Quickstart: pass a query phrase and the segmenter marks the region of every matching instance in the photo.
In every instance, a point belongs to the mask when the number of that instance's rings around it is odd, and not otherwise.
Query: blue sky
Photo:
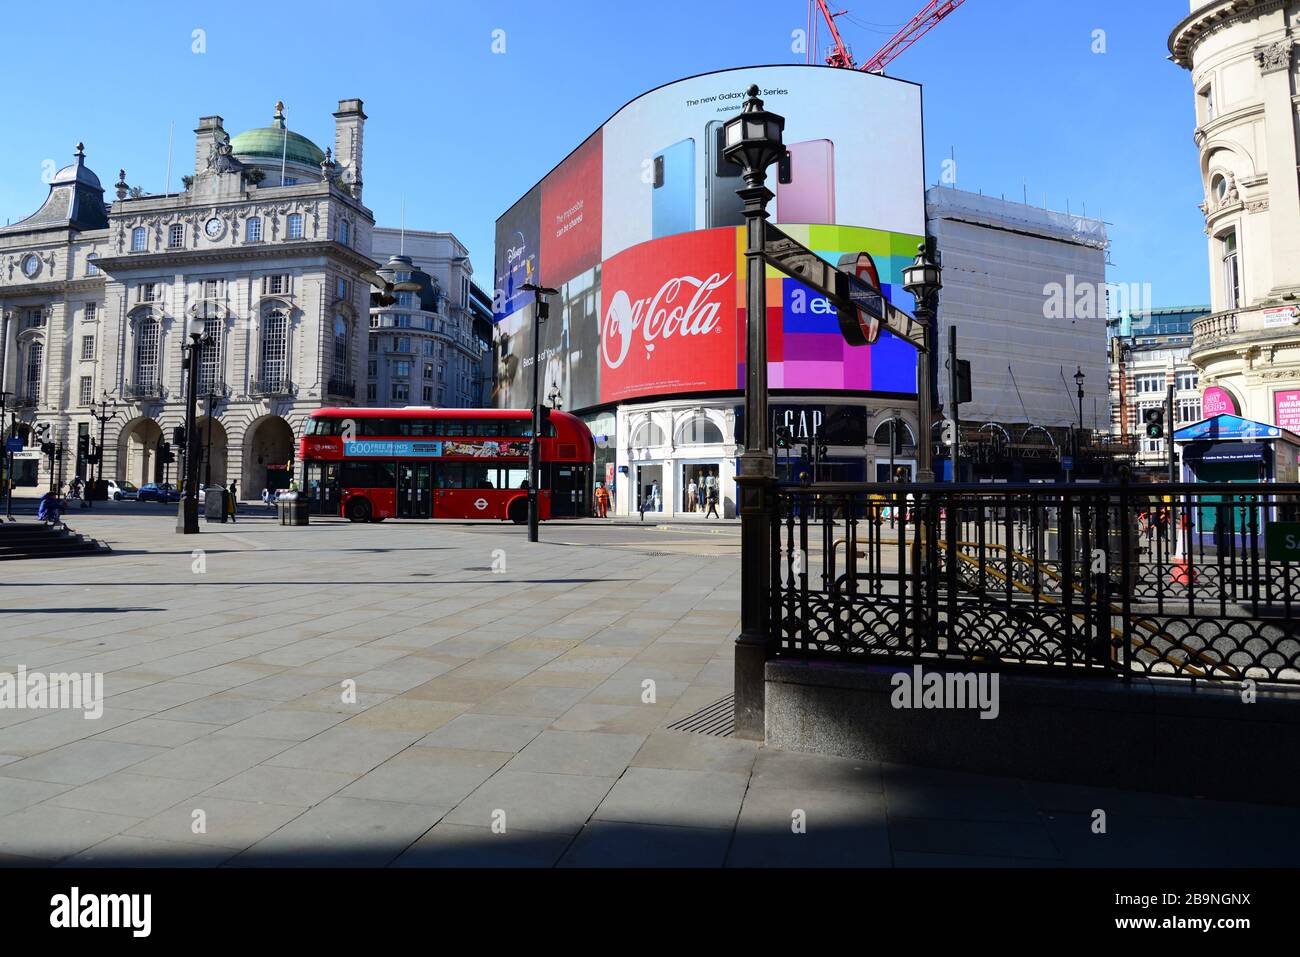
[[[68,0],[57,9],[30,3],[7,6],[1,73],[9,96],[0,123],[0,221],[22,219],[44,198],[43,163],[69,163],[76,141],[85,140],[88,162],[109,188],[123,166],[129,182],[152,192],[164,189],[169,124],[174,122],[173,189],[193,165],[193,129],[200,114],[220,113],[231,133],[269,123],[277,98],[286,101],[289,126],[325,146],[332,144],[332,113],[339,98],[361,96],[367,107],[365,199],[382,225],[397,225],[404,197],[409,228],[450,229],[469,246],[480,285],[491,288],[494,219],[622,104],[645,90],[685,75],[756,63],[804,62],[791,48],[791,33],[806,24],[806,0],[658,0],[654,4],[587,0],[491,2],[301,2],[208,4],[144,1],[118,6]],[[1153,306],[1206,303],[1208,284],[1190,78],[1166,59],[1168,31],[1188,12],[1186,0],[971,0],[890,66],[889,73],[925,85],[927,182],[937,182],[943,160],[955,154],[959,188],[1042,204],[1102,215],[1112,226],[1112,282],[1150,283]],[[860,60],[873,52],[925,0],[846,0],[853,21],[841,17],[841,28]],[[506,53],[492,53],[492,32],[505,30]],[[1095,30],[1105,30],[1106,53],[1092,53]],[[206,53],[192,52],[194,30],[204,30]]]

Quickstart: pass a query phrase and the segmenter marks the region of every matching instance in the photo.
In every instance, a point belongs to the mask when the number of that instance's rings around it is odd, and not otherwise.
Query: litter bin
[[[219,486],[210,486],[205,490],[203,503],[205,520],[214,523],[218,522],[223,523],[227,522],[226,507],[226,490]]]
[[[277,500],[280,524],[288,526],[309,525],[310,502],[307,497],[297,492],[286,492],[281,494]]]

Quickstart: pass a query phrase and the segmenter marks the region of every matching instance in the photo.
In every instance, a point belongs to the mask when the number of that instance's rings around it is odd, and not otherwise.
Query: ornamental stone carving
[[[1262,73],[1266,75],[1289,69],[1291,62],[1292,40],[1287,38],[1255,50],[1255,54]]]

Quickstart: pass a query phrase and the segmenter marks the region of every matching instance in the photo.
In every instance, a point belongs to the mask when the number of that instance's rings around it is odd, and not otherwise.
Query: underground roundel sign
[[[881,286],[878,270],[870,254],[862,252],[855,255],[844,256],[840,259],[839,269],[850,274],[868,285],[870,289],[863,289],[860,285],[850,293],[865,293],[871,304],[866,308],[861,307],[867,302],[860,303],[850,312],[840,309],[839,318],[842,334],[848,343],[855,346],[872,345],[879,339],[882,324],[880,316],[872,314],[883,309],[883,297],[879,293]],[[857,295],[850,295],[856,302]]]
[[[488,501],[480,496],[474,503],[475,507],[480,511],[485,510],[488,506]]]

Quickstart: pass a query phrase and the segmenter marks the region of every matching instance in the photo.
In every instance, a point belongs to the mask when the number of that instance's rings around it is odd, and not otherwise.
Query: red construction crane
[[[841,37],[835,20],[848,11],[831,12],[826,0],[813,0],[828,24],[834,45],[826,58],[826,63],[833,66],[880,74],[887,65],[913,45],[941,21],[963,4],[967,0],[930,0],[905,26],[868,60],[860,66],[856,65],[848,48]]]

